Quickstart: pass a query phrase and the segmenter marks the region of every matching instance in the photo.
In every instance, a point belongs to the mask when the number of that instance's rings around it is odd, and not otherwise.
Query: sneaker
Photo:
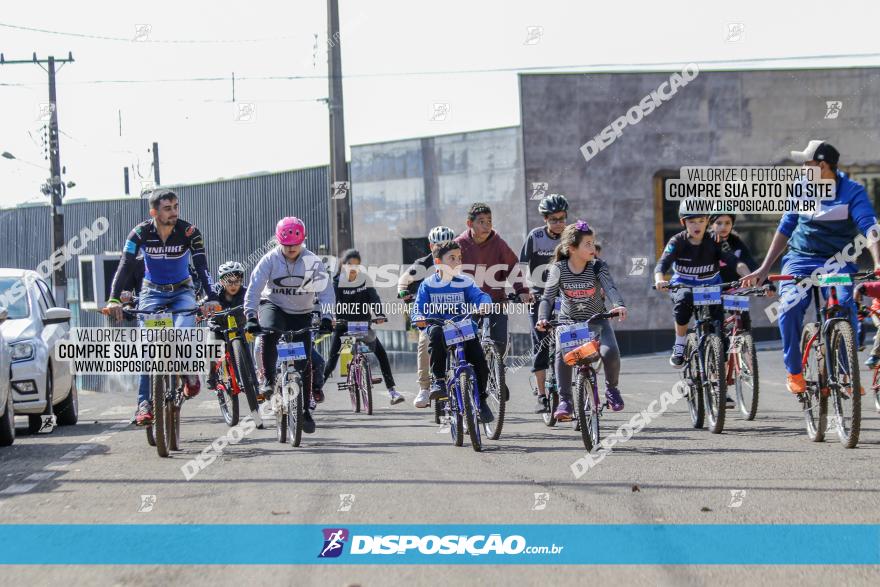
[[[614,387],[610,387],[606,390],[605,395],[606,401],[611,408],[614,412],[621,411],[624,407],[624,402],[618,389]]]
[[[802,374],[787,374],[787,387],[790,392],[794,394],[800,394],[806,392],[806,383]]]
[[[402,395],[392,388],[388,390],[391,405],[395,405],[401,403],[405,401],[405,399]]]
[[[309,406],[308,410],[315,410],[317,406],[317,402],[315,401],[314,397],[310,397],[309,402]]]
[[[680,368],[684,362],[684,356],[685,346],[682,344],[674,344],[671,355],[669,359],[669,364],[676,368]]]
[[[314,433],[316,429],[315,423],[313,419],[309,410],[305,410],[303,414],[303,432],[310,434]]]
[[[325,397],[323,391],[320,389],[313,389],[312,394],[313,398],[316,403],[322,403],[325,401]]]
[[[880,366],[880,356],[876,355],[870,355],[865,362],[865,366],[871,369],[874,369]]]
[[[218,379],[214,378],[209,378],[206,382],[207,387],[209,391],[215,391],[217,387],[218,383]]]
[[[736,404],[735,405],[735,401],[728,393],[726,396],[726,407],[729,408],[734,408]]]
[[[140,403],[138,407],[135,419],[136,426],[150,426],[153,422],[152,406],[150,402],[145,400]]]
[[[447,392],[446,393],[445,379],[437,379],[431,383],[430,392],[430,399],[433,400],[439,399],[446,396]]]
[[[196,376],[187,376],[185,379],[184,390],[183,392],[185,397],[188,399],[194,398],[199,394],[201,385],[199,378]]]
[[[274,384],[265,381],[259,390],[256,398],[258,403],[261,403],[269,400],[273,394],[274,388]]]
[[[414,401],[414,407],[419,408],[425,408],[429,407],[430,403],[430,391],[427,389],[420,389]]]
[[[540,394],[537,399],[534,413],[538,414],[549,413],[549,398]]]
[[[491,410],[488,405],[488,397],[483,397],[485,398],[481,398],[480,404],[480,408],[479,412],[480,420],[484,423],[488,423],[493,422],[495,418]]]
[[[572,420],[572,408],[570,402],[566,400],[561,399],[555,412],[554,413],[554,417],[557,421],[562,422],[567,422]]]

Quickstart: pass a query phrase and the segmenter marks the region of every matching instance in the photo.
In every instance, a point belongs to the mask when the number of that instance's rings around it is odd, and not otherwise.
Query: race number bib
[[[703,287],[697,287],[693,288],[693,301],[694,305],[714,305],[722,303],[720,286],[707,286]]]
[[[738,311],[740,312],[749,311],[749,300],[748,296],[730,295],[722,295],[724,310],[731,311]]]
[[[370,323],[365,321],[349,321],[347,328],[347,335],[360,336],[366,335],[368,332]]]
[[[443,325],[443,332],[446,344],[450,346],[456,344],[476,338],[473,322],[468,319],[450,324]]]
[[[148,315],[144,321],[145,328],[169,328],[173,327],[173,316],[169,313],[160,313]]]
[[[306,359],[306,354],[303,342],[285,342],[278,344],[278,361],[280,362],[291,359],[295,361]]]
[[[561,325],[557,328],[557,345],[560,350],[565,351],[575,348],[592,339],[592,335],[586,322]]]
[[[841,285],[845,286],[852,285],[852,279],[850,274],[820,274],[818,277],[818,284],[821,286],[834,286]]]

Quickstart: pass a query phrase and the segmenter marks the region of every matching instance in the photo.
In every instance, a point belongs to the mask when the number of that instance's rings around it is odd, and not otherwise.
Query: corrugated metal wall
[[[253,259],[245,266],[250,270],[258,259],[255,255],[274,234],[274,227],[280,217],[294,215],[304,219],[308,232],[307,246],[316,252],[321,244],[330,247],[328,167],[317,167],[279,173],[217,181],[203,184],[171,186],[180,196],[182,218],[198,226],[205,237],[209,266],[213,273],[222,261]],[[109,220],[110,229],[89,244],[81,254],[87,255],[121,251],[125,239],[132,227],[149,217],[147,200],[134,197],[65,203],[65,243],[102,216]],[[49,205],[0,210],[0,266],[33,269],[51,255],[51,222]],[[105,325],[105,319],[96,312],[81,310],[78,303],[78,266],[75,258],[66,264],[69,304],[74,314],[73,324],[78,327]],[[80,385],[89,389],[102,389],[120,384],[120,380],[110,383],[101,376],[84,376]],[[125,380],[123,387],[132,382]]]

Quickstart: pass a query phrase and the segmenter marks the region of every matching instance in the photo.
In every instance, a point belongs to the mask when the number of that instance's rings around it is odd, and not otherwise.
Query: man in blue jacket
[[[470,313],[487,313],[491,308],[491,297],[476,286],[471,276],[461,275],[462,256],[459,244],[454,241],[445,241],[431,251],[437,268],[435,273],[423,281],[419,288],[411,313],[412,322],[427,332],[432,379],[430,399],[438,399],[446,395],[445,379],[447,348],[442,326],[426,323],[426,319],[457,320]],[[494,417],[488,405],[486,388],[488,377],[488,366],[478,338],[473,338],[464,342],[466,360],[473,365],[481,398],[480,416],[484,424],[493,421]],[[474,332],[479,331],[474,325]]]
[[[876,223],[876,216],[864,187],[837,169],[840,154],[833,146],[824,141],[812,140],[804,151],[792,151],[791,156],[797,162],[821,169],[821,179],[836,181],[835,200],[823,201],[818,213],[786,213],[781,220],[762,265],[743,279],[745,285],[762,283],[769,273],[772,265],[788,245],[788,251],[783,260],[782,273],[800,276],[810,275],[850,245],[860,233],[867,236]],[[812,296],[803,296],[779,316],[779,325],[783,342],[784,363],[788,373],[787,386],[791,393],[800,394],[805,392],[806,385],[802,372],[802,357],[799,345],[804,316],[812,301]],[[854,330],[856,330],[856,309],[853,299],[853,286],[837,286],[839,302],[849,310]],[[869,237],[869,249],[876,269],[880,269],[880,245],[875,238]],[[782,301],[795,294],[793,282],[784,282],[779,292]],[[850,274],[858,271],[855,263],[849,262],[842,265],[838,272],[842,274]]]

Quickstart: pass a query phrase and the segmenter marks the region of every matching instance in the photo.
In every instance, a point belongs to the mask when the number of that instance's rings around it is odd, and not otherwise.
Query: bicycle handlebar
[[[131,318],[134,318],[139,315],[149,315],[165,313],[175,316],[180,315],[192,315],[196,314],[201,310],[198,307],[185,310],[171,311],[166,308],[161,308],[153,310],[146,310],[132,309],[121,307],[120,309],[124,316]],[[110,315],[110,309],[105,307],[100,310],[103,315]]]
[[[777,274],[779,275],[769,275],[767,279],[770,281],[793,281],[797,283],[812,278],[808,275]],[[866,271],[849,274],[843,273],[843,275],[850,275],[854,281],[868,281],[880,277],[880,270],[875,270],[871,271]]]
[[[696,285],[688,285],[679,283],[675,284],[670,283],[664,287],[671,291],[682,289],[692,289],[700,287],[710,287],[717,286],[723,289],[735,287],[741,282],[737,280],[718,284]],[[655,284],[650,287],[655,290],[659,289]]]

